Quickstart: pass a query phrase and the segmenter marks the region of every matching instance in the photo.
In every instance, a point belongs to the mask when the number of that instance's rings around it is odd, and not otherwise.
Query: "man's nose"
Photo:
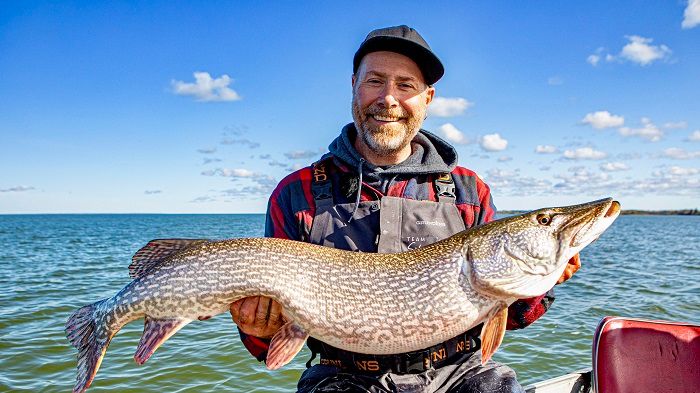
[[[382,90],[380,94],[380,104],[388,108],[398,107],[399,103],[396,94],[396,90],[392,83],[387,83]]]

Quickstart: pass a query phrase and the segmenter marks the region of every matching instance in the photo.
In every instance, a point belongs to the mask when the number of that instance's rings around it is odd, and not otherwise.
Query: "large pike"
[[[82,392],[90,386],[112,337],[128,322],[145,317],[144,331],[134,357],[142,365],[161,344],[189,322],[228,311],[230,304],[240,298],[257,295],[269,296],[279,302],[288,321],[273,338],[267,359],[267,368],[277,369],[291,360],[299,351],[309,335],[342,349],[369,354],[402,353],[426,348],[456,336],[483,322],[482,338],[482,358],[484,362],[495,352],[503,337],[508,305],[518,299],[540,295],[551,288],[564,271],[567,261],[606,230],[619,215],[619,202],[606,199],[581,205],[543,209],[495,221],[460,233],[426,247],[402,253],[384,254],[350,252],[293,241],[270,238],[257,238],[216,241],[176,239],[151,241],[134,255],[129,270],[133,281],[112,297],[81,308],[72,314],[66,324],[66,336],[78,350],[78,374],[74,392]]]

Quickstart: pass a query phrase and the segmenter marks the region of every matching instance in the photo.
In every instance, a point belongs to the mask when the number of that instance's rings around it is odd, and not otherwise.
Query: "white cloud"
[[[233,124],[224,127],[224,135],[227,135],[240,136],[250,131],[250,127],[244,124]]]
[[[651,45],[653,39],[635,35],[627,36],[626,37],[630,42],[624,46],[619,56],[622,58],[639,64],[645,66],[657,60],[667,59],[671,55],[671,50],[665,45],[658,45],[660,46]]]
[[[208,72],[194,72],[195,83],[188,83],[183,81],[171,80],[171,85],[175,94],[195,97],[197,101],[202,101],[206,102],[213,101],[234,101],[242,99],[236,92],[227,86],[233,82],[229,76],[225,74],[218,78],[213,79]]]
[[[689,141],[697,142],[700,141],[700,130],[695,130],[688,138]]]
[[[249,185],[238,188],[234,188],[223,190],[222,189],[221,194],[225,197],[240,199],[240,198],[249,199],[253,199],[264,198],[269,196],[273,189],[273,188],[263,184],[252,184],[254,185]]]
[[[0,189],[0,192],[23,192],[32,190],[36,189],[32,186],[27,186],[19,185],[21,186],[16,186],[4,189]]]
[[[210,196],[201,196],[188,201],[191,203],[201,203],[214,202],[217,200],[216,199]]]
[[[628,61],[645,66],[650,64],[655,61],[662,60],[669,61],[672,51],[667,45],[652,45],[653,39],[634,35],[625,36],[629,42],[624,45],[619,54],[615,55],[607,52],[605,48],[601,47],[597,49],[595,53],[588,56],[587,61],[590,65],[597,66],[603,59],[607,62],[623,62]]]
[[[629,166],[624,163],[620,162],[606,162],[608,163],[601,164],[600,167],[601,170],[607,172],[621,171],[630,170]]]
[[[439,127],[439,129],[443,136],[449,141],[456,144],[468,144],[469,142],[468,138],[464,134],[463,132],[458,129],[451,123],[446,123]]]
[[[499,189],[499,194],[516,196],[527,195],[529,196],[538,194],[542,195],[550,192],[552,184],[546,180],[521,175],[518,170],[513,171],[509,171],[501,169],[491,169],[486,172],[486,182],[494,189]]]
[[[561,193],[572,195],[580,194],[597,195],[608,193],[609,190],[616,189],[616,184],[608,173],[602,172],[593,172],[583,167],[577,166],[568,169],[568,173],[562,174],[556,174],[552,176],[559,180],[552,188],[550,192]]]
[[[565,159],[578,160],[587,159],[591,160],[595,160],[604,159],[608,155],[604,152],[595,150],[589,147],[583,147],[573,150],[566,150],[563,155]]]
[[[642,128],[637,128],[623,127],[619,129],[619,134],[625,137],[636,136],[648,140],[652,142],[656,142],[660,141],[664,134],[657,126],[652,123],[650,119],[646,118],[641,118]]]
[[[160,194],[163,192],[160,190],[146,190],[145,189],[144,194],[149,195]]]
[[[675,166],[671,166],[668,170],[668,173],[675,176],[687,176],[696,175],[700,173],[700,169],[696,168],[688,168]]]
[[[248,178],[252,177],[256,175],[255,173],[247,169],[237,168],[232,169],[226,168],[216,168],[218,169],[203,171],[201,175],[210,176],[219,175],[224,177],[241,178]]]
[[[197,151],[202,154],[212,154],[216,152],[217,151],[216,148],[201,148],[203,149],[198,149]]]
[[[496,178],[501,180],[506,179],[518,178],[520,176],[519,175],[518,171],[510,171],[502,169],[492,169],[487,171],[487,176],[490,178]]]
[[[254,172],[251,171],[247,169],[238,168],[232,169],[225,168],[221,170],[221,175],[225,177],[251,177],[255,175]]]
[[[594,66],[597,66],[601,59],[601,56],[596,54],[592,54],[587,57],[586,61],[590,64]]]
[[[682,28],[689,29],[694,27],[700,24],[700,0],[689,0],[686,8],[684,12],[684,18],[682,22]]]
[[[220,143],[223,145],[235,145],[233,144],[243,145],[247,146],[252,149],[260,147],[260,143],[252,141],[248,139],[244,138],[231,138],[225,137]]]
[[[554,177],[570,182],[576,183],[578,185],[583,185],[593,181],[606,181],[610,179],[610,175],[606,173],[601,172],[597,173],[592,172],[586,168],[577,166],[568,169],[568,174],[563,174],[554,175]]]
[[[682,129],[687,128],[687,122],[685,121],[679,121],[677,122],[668,122],[663,125],[663,128],[668,129]]]
[[[540,154],[551,154],[556,153],[558,152],[558,148],[554,146],[550,145],[537,145],[535,151],[535,153]]]
[[[453,98],[436,97],[431,103],[428,108],[428,114],[432,116],[441,117],[452,117],[464,114],[464,113],[469,107],[473,106],[473,103],[463,98],[457,97]]]
[[[322,152],[321,150],[317,151],[303,150],[295,150],[297,151],[293,151],[284,153],[285,156],[289,159],[304,159],[315,158],[320,156]]]
[[[500,162],[507,162],[512,160],[512,157],[508,156],[502,156],[498,158],[499,163]]]
[[[508,142],[507,140],[501,137],[497,132],[493,134],[489,134],[485,135],[481,138],[481,142],[480,144],[482,148],[487,151],[501,151],[506,149]]]
[[[700,158],[700,151],[689,152],[681,148],[668,148],[663,151],[663,156],[674,159],[679,159],[683,160],[687,159]]]
[[[581,123],[591,125],[593,128],[600,129],[615,127],[621,127],[624,123],[624,116],[613,115],[607,111],[596,111],[598,112],[588,113],[581,121]]]
[[[217,162],[221,162],[222,160],[218,158],[211,158],[205,157],[203,160],[203,164],[208,164]]]

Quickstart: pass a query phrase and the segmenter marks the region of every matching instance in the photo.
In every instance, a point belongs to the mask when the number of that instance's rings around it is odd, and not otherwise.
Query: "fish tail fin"
[[[110,341],[120,328],[110,329],[105,320],[105,302],[109,299],[105,299],[80,308],[71,315],[65,325],[66,336],[73,346],[78,349],[78,371],[73,393],[82,393],[90,386],[100,365]]]

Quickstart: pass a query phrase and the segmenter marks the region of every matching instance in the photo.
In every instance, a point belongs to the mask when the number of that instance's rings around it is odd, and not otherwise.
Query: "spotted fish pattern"
[[[133,280],[115,295],[79,309],[72,314],[66,324],[67,339],[78,349],[78,372],[74,392],[83,392],[90,386],[113,336],[127,323],[144,317],[144,332],[133,359],[140,364],[146,362],[159,346],[188,323],[228,311],[231,303],[243,297],[261,295],[275,299],[282,305],[287,324],[273,337],[267,360],[268,369],[276,369],[290,361],[302,347],[308,335],[339,348],[360,353],[383,354],[402,353],[422,349],[445,341],[485,321],[482,338],[485,360],[496,350],[503,336],[508,305],[519,298],[540,295],[553,286],[569,259],[603,232],[619,214],[619,203],[607,199],[582,205],[544,209],[492,222],[417,250],[393,254],[349,252],[285,239],[253,238],[212,241],[197,239],[163,239],[151,241],[134,255],[129,270]]]

